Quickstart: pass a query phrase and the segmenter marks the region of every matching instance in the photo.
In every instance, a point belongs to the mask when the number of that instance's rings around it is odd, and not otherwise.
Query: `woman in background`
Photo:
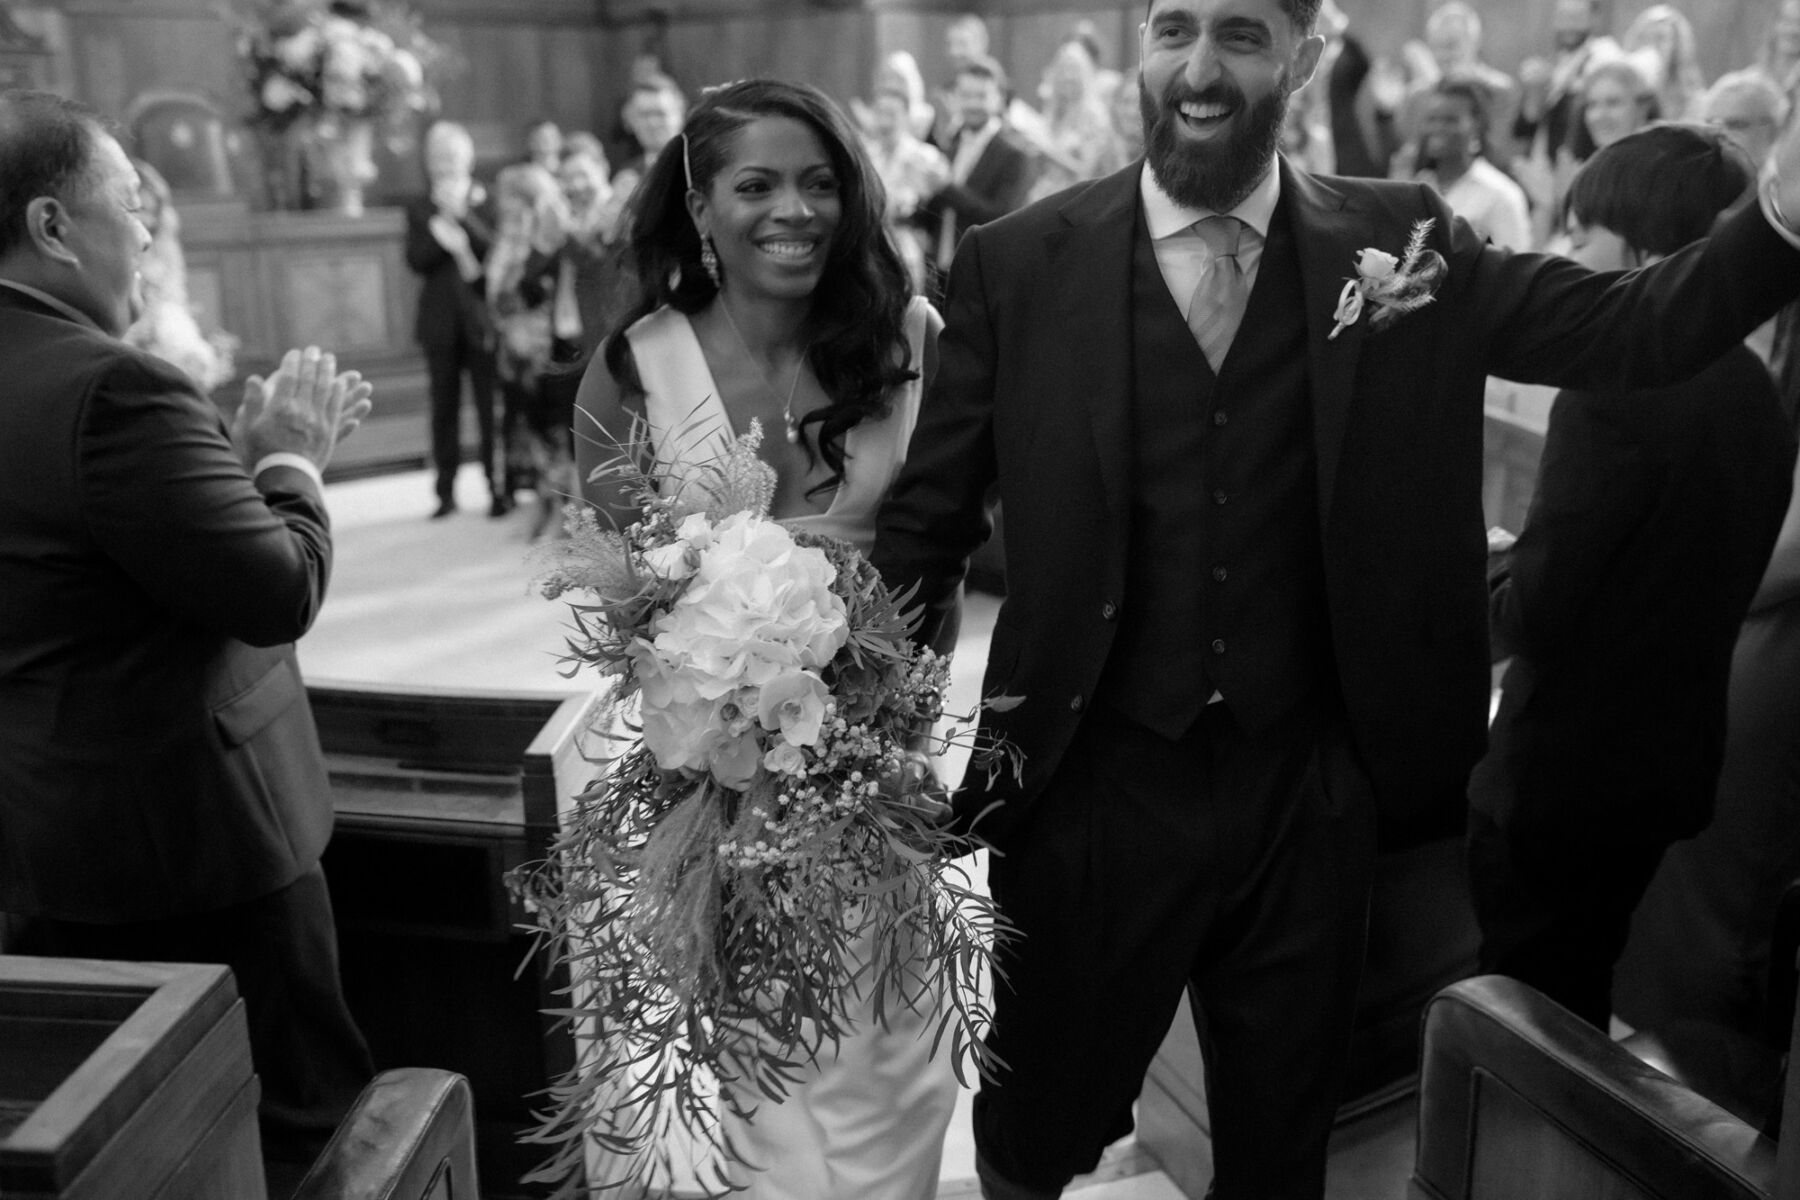
[[[140,265],[144,305],[142,313],[123,336],[125,341],[168,361],[186,373],[204,394],[233,377],[237,339],[226,332],[202,333],[189,301],[184,253],[180,241],[180,223],[169,186],[158,171],[146,161],[134,160],[139,174],[144,208],[140,215],[153,240]]]
[[[554,174],[533,162],[504,167],[495,183],[498,227],[485,267],[486,294],[496,333],[495,370],[502,400],[501,423],[504,486],[498,497],[509,510],[519,489],[530,488],[547,497],[545,430],[543,423],[543,381],[551,360],[556,280],[552,264],[543,256],[559,244],[568,222],[563,196]]]
[[[1680,121],[1695,120],[1698,102],[1707,85],[1699,64],[1696,40],[1692,24],[1680,10],[1668,4],[1659,4],[1646,9],[1633,21],[1621,41],[1622,48],[1644,74],[1657,94],[1658,108],[1662,119]]]
[[[665,482],[716,459],[756,422],[765,434],[757,451],[775,478],[771,515],[789,525],[843,538],[866,552],[872,544],[876,511],[902,463],[935,352],[938,315],[913,290],[883,225],[883,188],[848,121],[825,95],[808,86],[752,79],[708,92],[650,170],[631,209],[628,257],[636,295],[582,379],[576,414],[577,453],[585,497],[622,526],[639,514],[616,480],[590,476],[629,447]],[[931,1200],[936,1194],[945,1129],[954,1108],[956,1085],[948,1056],[932,1057],[932,1017],[888,996],[885,1021],[874,1019],[874,996],[860,995],[861,1015],[837,1045],[823,1047],[778,1104],[740,1083],[730,1085],[749,1118],[722,1104],[724,1131],[749,1166],[737,1180],[755,1200]]]

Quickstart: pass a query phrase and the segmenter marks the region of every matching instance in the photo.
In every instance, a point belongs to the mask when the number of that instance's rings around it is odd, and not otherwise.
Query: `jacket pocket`
[[[213,707],[212,715],[220,736],[228,746],[240,746],[252,739],[303,696],[303,689],[297,676],[287,661],[281,660],[259,679],[232,697]]]

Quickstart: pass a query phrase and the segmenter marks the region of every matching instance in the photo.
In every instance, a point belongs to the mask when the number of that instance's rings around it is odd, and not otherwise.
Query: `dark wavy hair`
[[[605,342],[604,363],[626,394],[643,394],[623,331],[664,304],[690,315],[708,306],[718,292],[700,263],[700,241],[686,202],[691,169],[693,189],[705,191],[728,162],[740,130],[758,119],[786,117],[810,126],[826,148],[839,182],[841,214],[811,306],[815,334],[806,359],[831,402],[801,418],[806,452],[822,457],[832,476],[814,492],[837,487],[843,480],[845,434],[862,421],[886,416],[890,391],[915,377],[903,322],[911,291],[910,279],[882,221],[886,195],[859,139],[837,105],[814,86],[755,78],[708,91],[688,116],[683,132],[664,147],[631,201],[626,261],[628,297]]]

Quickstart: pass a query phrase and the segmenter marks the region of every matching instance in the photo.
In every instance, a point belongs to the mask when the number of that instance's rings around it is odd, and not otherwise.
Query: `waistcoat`
[[[1293,240],[1282,204],[1274,215],[1244,319],[1217,376],[1208,365],[1162,276],[1140,211],[1132,267],[1133,387],[1119,402],[1131,405],[1131,506],[1125,588],[1115,636],[1096,699],[1169,739],[1181,737],[1217,691],[1246,732],[1268,726],[1329,681],[1332,665],[1324,590],[1302,286]]]

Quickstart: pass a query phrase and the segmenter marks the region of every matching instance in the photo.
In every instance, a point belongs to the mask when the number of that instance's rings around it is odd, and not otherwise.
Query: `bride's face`
[[[689,193],[690,212],[700,232],[712,236],[725,288],[779,300],[810,296],[823,274],[842,214],[840,179],[822,140],[809,125],[784,116],[757,119],[737,132],[727,160],[704,193]]]

